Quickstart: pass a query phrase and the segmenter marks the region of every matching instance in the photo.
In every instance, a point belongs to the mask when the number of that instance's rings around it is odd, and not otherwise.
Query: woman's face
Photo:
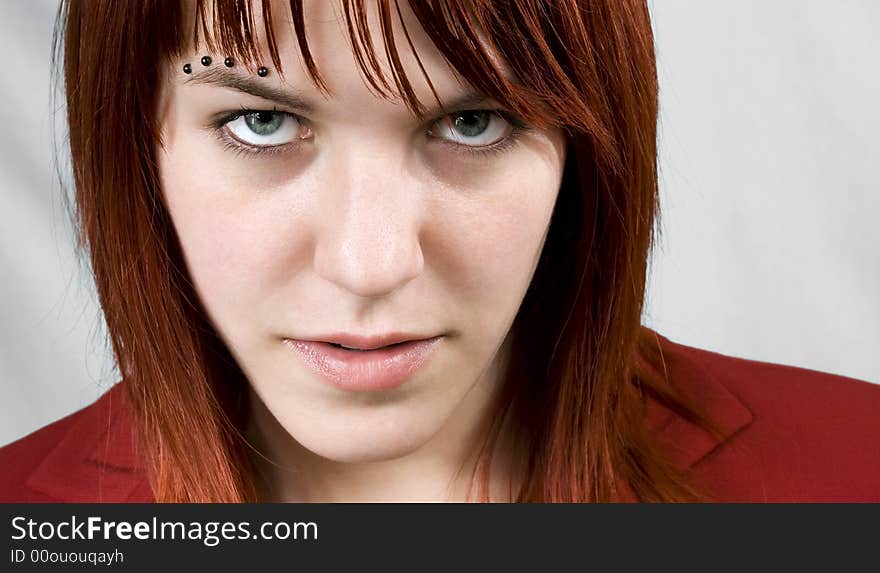
[[[170,66],[159,100],[165,147],[159,149],[162,188],[196,288],[209,317],[248,378],[259,405],[275,429],[316,455],[339,462],[388,460],[413,452],[435,439],[469,433],[498,382],[504,342],[537,265],[561,181],[566,146],[561,131],[518,130],[491,101],[467,101],[445,120],[437,114],[420,123],[402,103],[374,96],[363,81],[334,2],[306,2],[306,22],[312,53],[333,95],[326,99],[310,82],[289,25],[276,28],[286,77],[283,83],[273,68],[265,78],[238,66],[226,68],[223,53],[195,52]],[[399,385],[385,389],[342,388],[318,373],[290,340],[324,340],[335,332],[369,336],[400,332],[439,338],[427,360]],[[445,104],[471,91],[458,81],[403,2],[408,29],[427,72]],[[429,107],[435,102],[405,41],[397,43],[418,98]],[[214,61],[206,68],[199,61],[206,54]],[[265,111],[236,117],[243,109]],[[187,61],[193,66],[191,75],[181,71]],[[374,37],[378,37],[379,23],[371,21]],[[265,91],[262,97],[241,90]]]

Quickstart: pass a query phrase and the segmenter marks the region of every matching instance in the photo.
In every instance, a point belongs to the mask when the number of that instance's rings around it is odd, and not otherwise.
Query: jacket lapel
[[[91,407],[87,408],[66,434],[36,468],[26,481],[26,487],[63,502],[110,502],[151,501],[142,464],[137,456],[130,420],[125,407],[125,400],[121,384],[116,384]]]
[[[730,392],[714,372],[704,366],[703,360],[712,353],[675,343],[658,334],[664,364],[672,385],[692,399],[720,428],[722,434],[715,436],[652,400],[648,401],[646,422],[675,465],[682,469],[690,468],[753,421],[753,415],[743,402]]]

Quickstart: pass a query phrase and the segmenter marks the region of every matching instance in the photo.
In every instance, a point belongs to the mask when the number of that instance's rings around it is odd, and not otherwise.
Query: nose
[[[320,231],[316,241],[313,264],[317,274],[352,294],[365,298],[383,297],[395,292],[418,276],[423,271],[424,261],[419,238],[423,203],[418,197],[419,185],[415,178],[408,176],[401,160],[392,159],[388,154],[366,151],[352,151],[337,155],[326,170],[326,192],[322,194],[322,220],[318,226]]]

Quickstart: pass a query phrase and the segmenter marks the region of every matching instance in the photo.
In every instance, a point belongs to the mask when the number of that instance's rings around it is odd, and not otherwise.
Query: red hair
[[[654,371],[662,364],[652,333],[640,325],[648,260],[658,208],[656,131],[658,94],[651,25],[644,0],[520,0],[505,2],[451,0],[442,3],[413,1],[409,5],[428,35],[455,70],[473,86],[537,127],[559,126],[565,129],[568,151],[563,180],[539,265],[511,330],[510,360],[483,446],[480,499],[487,499],[491,454],[505,418],[526,431],[527,472],[516,501],[613,501],[620,497],[623,482],[644,501],[698,500],[700,495],[654,444],[642,422],[646,396],[711,429],[712,423]],[[209,322],[190,280],[159,184],[155,146],[161,143],[156,94],[167,65],[202,38],[209,46],[254,67],[259,60],[254,10],[262,10],[268,55],[283,75],[268,0],[198,0],[194,29],[189,27],[180,3],[161,0],[63,0],[59,14],[55,48],[63,48],[63,66],[80,247],[87,250],[116,359],[126,384],[133,420],[157,502],[234,502],[259,500],[251,450],[242,433],[247,413],[248,381]],[[378,1],[382,40],[393,71],[393,88],[377,64],[363,0],[342,1],[356,59],[372,86],[381,93],[397,92],[417,117],[424,111],[402,68],[390,23],[400,16],[396,1]],[[309,51],[301,1],[289,1],[296,36],[308,70],[318,88],[330,93]],[[494,52],[517,73],[513,80],[503,74],[489,53]]]

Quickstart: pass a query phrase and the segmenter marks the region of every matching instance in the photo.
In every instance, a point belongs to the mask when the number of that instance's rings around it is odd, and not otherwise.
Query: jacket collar
[[[64,436],[36,468],[26,481],[26,487],[63,502],[116,502],[151,501],[151,495],[142,464],[137,455],[130,419],[128,415],[122,384],[116,384],[96,402],[82,411],[69,428]]]
[[[28,478],[26,484],[30,488],[62,501],[77,502],[101,501],[112,502],[153,501],[142,462],[138,457],[122,384],[116,384],[92,406],[87,408],[62,439]],[[654,332],[663,357],[663,366],[677,388],[693,398],[720,427],[722,433],[716,437],[651,399],[647,403],[645,421],[675,465],[687,470],[753,421],[752,413],[722,382],[708,366],[715,354],[675,343]]]
[[[752,413],[743,402],[732,393],[722,381],[723,369],[711,367],[713,363],[724,357],[718,354],[672,342],[667,338],[652,331],[659,345],[663,363],[657,371],[663,377],[702,408],[704,413],[718,425],[721,433],[716,436],[680,416],[653,400],[647,402],[646,423],[668,455],[673,463],[681,469],[689,469],[753,421]]]

